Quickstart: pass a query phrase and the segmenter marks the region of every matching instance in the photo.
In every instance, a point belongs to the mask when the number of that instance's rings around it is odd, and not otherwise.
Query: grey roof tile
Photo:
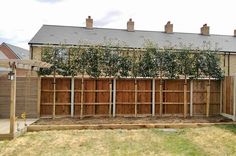
[[[236,52],[236,37],[225,35],[214,35],[204,36],[199,34],[189,33],[182,33],[176,32],[169,34],[163,32],[157,31],[150,31],[136,30],[133,32],[129,32],[124,29],[117,29],[99,28],[87,29],[83,27],[63,26],[49,25],[43,25],[33,38],[31,40],[28,44],[57,44],[80,45],[105,45],[109,43],[119,44],[124,47],[143,48],[146,41],[148,40],[155,43],[160,47],[170,46],[174,46],[176,48],[181,48],[181,44],[187,46],[192,45],[192,48],[201,48],[209,42],[211,49],[215,50],[216,49],[223,51]]]

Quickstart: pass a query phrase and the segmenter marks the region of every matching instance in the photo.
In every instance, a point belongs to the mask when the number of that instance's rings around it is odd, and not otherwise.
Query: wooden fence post
[[[187,116],[187,82],[184,82],[184,118],[188,117]]]
[[[163,106],[163,82],[161,78],[160,83],[160,87],[159,91],[160,97],[160,116],[162,116]]]
[[[12,67],[12,71],[14,74],[14,80],[10,80],[11,82],[11,90],[10,105],[10,134],[13,135],[14,135],[15,127],[15,116],[16,100],[16,72],[15,63],[14,63],[10,66],[12,66],[11,69]]]
[[[152,83],[152,116],[155,116],[155,78],[153,78]]]
[[[209,117],[209,113],[210,103],[210,81],[207,86],[207,96],[206,109],[206,116]]]
[[[223,83],[223,103],[222,112],[225,113],[226,113],[226,107],[227,103],[226,105],[227,98],[226,94],[227,84],[227,79],[229,78],[225,77]]]
[[[72,76],[71,81],[71,117],[75,116],[74,115],[74,76]]]
[[[110,92],[109,97],[109,117],[111,117],[112,113],[112,80],[110,77],[109,82],[109,94]]]
[[[81,85],[81,102],[80,115],[81,120],[83,117],[83,110],[84,96],[84,77],[82,74]]]
[[[37,88],[38,86],[37,90],[38,88],[37,93],[37,115],[39,119],[40,116],[40,111],[41,97],[41,78],[42,77],[38,76],[38,81]]]
[[[114,78],[113,83],[113,117],[117,116],[116,115],[116,78]]]
[[[190,115],[192,118],[193,114],[193,80],[191,80],[190,83]]]
[[[137,115],[137,79],[135,77],[135,118]]]
[[[54,68],[53,77],[53,114],[52,118],[55,119],[55,113],[56,105],[55,107],[56,103],[55,105],[56,101],[56,80],[55,76],[56,72]]]
[[[220,80],[220,115],[222,113],[223,109],[223,90],[222,92],[223,88],[223,82],[224,81]]]

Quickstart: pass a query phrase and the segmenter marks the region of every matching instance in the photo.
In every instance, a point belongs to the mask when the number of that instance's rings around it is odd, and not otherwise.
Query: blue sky
[[[0,42],[7,42],[28,49],[28,43],[40,28],[44,24],[62,25],[81,26],[85,26],[85,19],[89,14],[94,20],[94,24],[96,27],[117,28],[125,29],[127,20],[131,17],[135,22],[135,29],[146,30],[163,31],[165,23],[170,20],[174,25],[174,32],[180,32],[199,33],[202,25],[206,23],[210,26],[210,33],[212,34],[233,35],[233,30],[236,29],[236,13],[235,8],[236,4],[235,0],[172,0],[21,0],[0,0],[1,7],[0,10],[1,19],[0,30]]]

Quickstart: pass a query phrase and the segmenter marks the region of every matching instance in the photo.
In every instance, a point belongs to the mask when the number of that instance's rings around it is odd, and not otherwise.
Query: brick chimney
[[[234,31],[234,37],[236,37],[236,28]]]
[[[205,36],[209,35],[210,28],[211,27],[207,26],[207,24],[204,24],[202,28],[201,26],[201,35],[207,35]]]
[[[88,15],[88,18],[86,18],[86,28],[88,29],[92,29],[93,27],[93,20],[90,15],[89,17]]]
[[[168,21],[164,28],[165,29],[165,33],[173,33],[173,23],[172,25],[170,21]]]
[[[131,17],[127,23],[127,31],[132,32],[134,31],[134,20],[133,22]]]

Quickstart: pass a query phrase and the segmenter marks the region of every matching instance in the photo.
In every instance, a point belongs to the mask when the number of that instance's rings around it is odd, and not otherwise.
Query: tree
[[[199,78],[204,77],[204,74],[202,70],[204,69],[205,63],[205,59],[204,54],[202,50],[195,50],[195,54],[194,52],[193,57],[194,62],[193,69],[194,74],[193,74],[195,79]]]
[[[117,73],[119,73],[118,77],[126,77],[130,76],[130,72],[132,69],[132,62],[130,57],[128,56],[121,56],[120,54],[119,59],[119,61],[117,67],[118,65],[119,72]]]
[[[95,47],[95,46],[93,47],[85,48],[85,55],[84,53],[86,60],[87,64],[86,69],[86,73],[90,76],[96,78],[98,78],[101,74],[101,49],[99,47]]]
[[[117,51],[113,48],[109,46],[106,46],[103,51],[101,60],[102,72],[104,75],[109,77],[109,78],[113,77],[117,77],[119,74],[119,67],[118,65],[120,60],[120,56],[119,56]]]
[[[187,117],[187,78],[193,74],[194,72],[193,68],[194,58],[192,54],[191,55],[191,51],[190,48],[183,47],[180,51],[177,52],[178,55],[177,56],[178,64],[179,68],[178,73],[179,75],[183,75],[184,77],[184,117]]]
[[[141,57],[139,53],[138,55],[137,53],[133,48],[131,60],[132,64],[131,67],[131,77],[133,77],[135,81],[134,83],[135,89],[135,116],[137,116],[137,77],[139,73],[139,58]]]
[[[140,75],[142,77],[155,77],[155,66],[156,64],[154,63],[153,54],[154,48],[147,48],[143,55],[142,55],[141,59],[138,63],[138,75]]]
[[[223,77],[222,71],[220,67],[220,62],[219,58],[215,53],[214,51],[209,50],[205,50],[204,53],[204,67],[203,65],[202,70],[205,76],[208,77],[207,94],[206,112],[206,114],[207,118],[209,116],[210,100],[210,84],[211,78],[222,79]]]
[[[205,60],[204,61],[204,67],[203,65],[202,70],[204,74],[204,75],[208,77],[210,83],[210,78],[222,79],[223,78],[223,74],[222,70],[220,66],[220,60],[218,55],[213,51],[206,50],[208,51],[204,51],[204,55],[203,56]]]
[[[178,53],[174,52],[170,50],[166,49],[165,52],[164,56],[163,57],[163,62],[165,71],[164,72],[164,76],[165,76],[171,79],[174,79],[179,77],[178,68],[179,68],[178,59]]]
[[[58,46],[56,47],[47,47],[43,49],[42,54],[42,61],[44,61],[51,64],[52,65],[50,69],[44,70],[46,69],[41,69],[39,72],[40,75],[51,75],[53,72],[53,108],[52,117],[55,118],[55,112],[56,106],[55,108],[56,98],[56,72],[60,74],[62,74],[62,73],[66,75],[65,71],[66,69],[65,63],[66,65],[68,62],[68,49],[62,46]]]
[[[119,56],[117,51],[113,48],[111,46],[107,46],[103,48],[101,62],[102,71],[104,74],[104,75],[109,77],[109,88],[110,92],[109,104],[109,114],[110,118],[111,116],[112,110],[111,112],[112,106],[112,81],[111,77],[117,77],[119,74],[119,67],[118,65],[120,60],[120,56]]]

